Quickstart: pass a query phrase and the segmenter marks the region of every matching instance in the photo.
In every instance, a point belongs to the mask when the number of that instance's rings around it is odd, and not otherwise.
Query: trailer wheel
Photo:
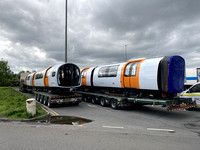
[[[104,97],[100,97],[100,105],[102,106],[106,106],[106,102]]]
[[[111,99],[111,106],[113,109],[117,109],[117,101],[115,99]]]
[[[91,99],[92,104],[95,104],[96,102],[96,98],[93,96]]]
[[[48,101],[48,97],[46,95],[44,98],[43,104],[46,105],[47,105]]]
[[[50,108],[54,107],[52,106],[54,105],[50,103],[50,100],[47,101],[47,106]]]
[[[78,106],[80,102],[76,102],[72,104],[74,106]]]
[[[40,99],[41,95],[39,94],[37,94],[37,101],[40,102]]]
[[[40,98],[40,103],[43,103],[44,99],[44,96],[42,94]]]
[[[38,100],[38,94],[35,94],[35,99]]]
[[[87,102],[87,100],[86,96],[83,96],[82,99],[84,102]]]

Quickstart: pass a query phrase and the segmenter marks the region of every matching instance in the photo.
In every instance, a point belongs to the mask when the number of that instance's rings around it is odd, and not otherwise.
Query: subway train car
[[[129,96],[140,97],[166,98],[170,98],[175,96],[179,92],[183,91],[184,87],[185,63],[184,59],[180,56],[167,56],[161,58],[143,59],[135,60],[117,64],[99,66],[95,67],[86,68],[82,69],[81,73],[82,79],[82,89],[86,91],[94,90],[93,91],[97,90],[106,93],[118,93],[124,94]]]
[[[70,89],[81,86],[81,75],[79,67],[74,64],[70,63],[67,63],[63,64],[52,66],[42,71],[33,73],[30,74],[25,77],[25,84],[27,87],[28,88],[32,90],[32,89],[39,90],[43,90],[43,91],[51,89],[51,90],[56,89]]]

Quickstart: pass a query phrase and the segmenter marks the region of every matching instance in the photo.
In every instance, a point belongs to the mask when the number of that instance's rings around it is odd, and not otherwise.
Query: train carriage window
[[[100,68],[98,75],[98,77],[116,77],[117,76],[117,72],[119,65],[114,65],[116,66],[108,66]]]
[[[116,77],[117,75],[117,71],[119,66],[118,65],[116,66],[110,66],[109,69],[108,73],[108,77]]]
[[[107,68],[109,67],[103,67],[101,68],[100,69],[98,75],[98,77],[106,77],[106,72],[108,69]]]
[[[28,76],[27,80],[30,80],[30,76]]]
[[[55,74],[57,73],[53,72],[52,73],[52,77],[55,77]]]

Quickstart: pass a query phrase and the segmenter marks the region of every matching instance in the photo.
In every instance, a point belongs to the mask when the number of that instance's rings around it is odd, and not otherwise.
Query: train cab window
[[[125,76],[136,76],[136,72],[137,68],[139,62],[135,62],[137,63],[131,63],[126,66],[125,72]]]
[[[85,78],[86,74],[86,71],[89,69],[86,69],[82,72],[81,77],[84,78]]]
[[[53,72],[52,73],[52,77],[55,77],[55,74],[57,73]]]
[[[72,64],[66,64],[62,66],[61,66],[58,71],[58,82],[59,86],[76,86],[80,85],[80,80],[81,82],[80,77],[81,77],[80,73],[80,69],[76,66]]]

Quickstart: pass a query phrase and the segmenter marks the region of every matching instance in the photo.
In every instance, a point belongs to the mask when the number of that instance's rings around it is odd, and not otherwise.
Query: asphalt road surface
[[[78,126],[76,125],[58,125],[43,123],[32,123],[10,122],[0,122],[0,149],[5,150],[56,150],[89,150],[87,149],[96,150],[134,150],[132,149],[141,150],[153,150],[157,149],[168,150],[174,150],[185,149],[200,150],[200,111],[184,111],[184,110],[172,112],[168,112],[166,108],[158,107],[145,106],[139,109],[121,110],[114,110],[108,107],[104,107],[88,103],[83,102],[78,106],[64,106],[53,108],[54,111],[60,115],[81,117],[92,120],[92,122],[83,124]]]

